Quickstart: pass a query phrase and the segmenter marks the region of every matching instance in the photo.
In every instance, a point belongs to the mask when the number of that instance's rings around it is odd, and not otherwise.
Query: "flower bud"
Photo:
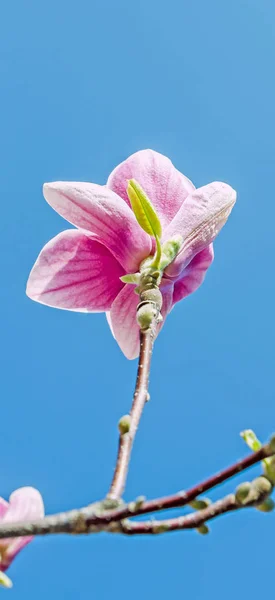
[[[268,497],[271,493],[273,489],[273,484],[264,476],[260,476],[255,479],[250,483],[246,482],[237,487],[235,494],[236,501],[243,506],[257,506],[263,504]]]
[[[243,482],[236,488],[235,495],[236,500],[240,505],[244,504],[248,497],[251,490],[251,483],[249,482]]]
[[[205,524],[202,524],[201,526],[196,529],[196,531],[202,535],[205,535],[209,533],[210,531],[209,527]]]
[[[146,330],[150,328],[155,320],[157,319],[159,312],[157,308],[155,303],[146,301],[140,303],[137,308],[137,319],[139,326],[141,330]]]
[[[262,446],[261,442],[258,439],[255,434],[253,430],[249,429],[242,431],[240,435],[244,440],[250,449],[254,451],[258,451]]]
[[[272,493],[273,487],[272,483],[264,476],[261,476],[253,480],[252,485],[252,492],[255,498],[255,504],[262,503],[264,502],[266,498],[268,498],[271,493]]]
[[[118,425],[119,431],[122,436],[129,432],[131,424],[131,419],[130,415],[123,415],[119,421]]]
[[[263,512],[270,512],[274,510],[275,506],[275,504],[272,498],[268,497],[263,503],[255,507],[260,511]]]
[[[189,503],[189,506],[196,510],[201,510],[208,507],[211,503],[211,500],[207,498],[203,498],[199,499],[195,499]]]
[[[133,501],[128,504],[128,508],[130,512],[134,512],[140,508],[141,508],[144,503],[146,499],[146,497],[144,496],[139,496]]]
[[[160,288],[153,288],[151,289],[146,289],[140,292],[140,298],[141,302],[147,302],[154,303],[160,312],[162,305],[162,295],[159,289]]]

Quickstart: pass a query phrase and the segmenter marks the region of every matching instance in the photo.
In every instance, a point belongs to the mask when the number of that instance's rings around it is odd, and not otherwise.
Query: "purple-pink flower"
[[[111,331],[127,358],[132,359],[139,355],[139,330],[136,318],[136,310],[139,300],[132,284],[122,282],[120,276],[139,271],[140,263],[149,256],[154,254],[155,246],[154,240],[140,227],[131,208],[127,193],[127,184],[130,179],[135,179],[144,190],[156,210],[162,226],[162,243],[178,235],[182,236],[183,244],[175,259],[164,271],[160,287],[163,296],[162,319],[159,330],[175,303],[186,297],[200,286],[213,259],[213,241],[226,221],[236,200],[236,192],[226,183],[214,182],[198,189],[182,174],[176,169],[168,158],[152,150],[144,150],[134,154],[115,168],[104,186],[88,183],[59,182],[44,184],[44,198],[58,213],[77,228],[64,231],[51,240],[42,250],[31,272],[27,287],[27,293],[30,298],[47,305],[69,310],[91,312],[106,312]]]
[[[3,523],[25,521],[42,518],[44,515],[44,506],[42,498],[38,490],[31,487],[22,487],[13,492],[10,497],[8,502],[2,498],[0,498],[0,522]],[[20,550],[24,548],[32,539],[32,535],[31,536],[23,537],[0,539],[0,571],[4,572],[10,565],[13,560]]]

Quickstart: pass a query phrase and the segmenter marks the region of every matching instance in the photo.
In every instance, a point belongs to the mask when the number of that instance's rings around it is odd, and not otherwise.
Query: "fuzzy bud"
[[[202,524],[201,526],[196,529],[199,534],[204,535],[208,534],[210,531],[209,527],[205,524]]]
[[[252,483],[246,482],[237,487],[235,494],[236,500],[240,505],[247,506],[256,506],[264,503],[271,493],[273,489],[272,483],[264,476],[260,476],[252,481]]]
[[[118,425],[119,431],[121,435],[124,435],[129,432],[131,424],[131,419],[130,415],[123,415],[119,421]]]
[[[139,326],[141,330],[146,330],[150,328],[155,320],[156,320],[158,315],[158,311],[155,304],[150,302],[143,302],[138,305],[137,310],[137,319]]]
[[[257,451],[261,448],[262,444],[261,443],[256,436],[253,430],[249,429],[242,431],[240,434],[250,449],[254,451]]]
[[[211,504],[211,500],[207,498],[204,498],[200,499],[195,499],[189,503],[189,506],[196,510],[201,510],[206,508]]]
[[[252,489],[254,493],[255,499],[255,504],[262,503],[267,499],[272,492],[273,488],[273,486],[271,482],[265,477],[261,476],[257,478],[252,482]]]
[[[146,289],[141,291],[140,294],[140,298],[141,302],[147,302],[154,303],[157,307],[160,312],[162,305],[162,295],[159,289],[160,288],[153,288],[151,289]]]
[[[143,269],[141,269],[139,285],[140,286],[140,290],[142,291],[146,289],[150,289],[155,288],[159,286],[161,281],[161,272],[158,270],[151,267],[147,267]]]
[[[243,482],[236,488],[235,495],[236,500],[240,505],[244,504],[248,497],[251,489],[251,483],[249,482]]]
[[[268,497],[264,502],[256,507],[257,509],[258,510],[262,512],[270,512],[274,510],[275,506],[275,504],[272,498]]]

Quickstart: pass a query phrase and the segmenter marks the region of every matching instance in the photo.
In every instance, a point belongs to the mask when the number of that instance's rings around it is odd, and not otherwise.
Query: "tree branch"
[[[235,495],[231,494],[220,500],[210,505],[204,509],[185,516],[181,516],[177,518],[162,520],[156,520],[139,522],[123,521],[120,524],[121,532],[128,535],[147,534],[157,534],[186,529],[196,529],[203,525],[208,521],[226,513],[231,512],[243,507],[236,502]]]
[[[274,454],[274,448],[268,443],[259,450],[251,454],[223,470],[205,480],[186,491],[182,490],[175,494],[151,500],[145,501],[142,503],[136,502],[132,502],[122,507],[109,511],[98,518],[91,517],[88,524],[103,523],[108,523],[136,516],[178,507],[183,507],[187,505],[198,496],[212,489],[222,483],[266,458]]]
[[[150,369],[154,338],[154,326],[144,330],[140,330],[140,350],[137,377],[132,406],[130,413],[130,428],[128,432],[124,433],[120,433],[117,461],[113,478],[108,495],[109,499],[117,500],[122,496],[125,486],[133,443],[143,410],[148,397],[148,389]]]
[[[119,522],[120,532],[128,535],[145,534],[159,534],[178,530],[193,529],[198,529],[206,524],[206,522],[226,513],[248,507],[260,507],[263,511],[263,504],[269,497],[273,489],[273,483],[264,476],[259,476],[250,483],[241,484],[236,490],[235,494],[231,494],[202,509],[188,515],[171,519],[136,522],[125,520]]]
[[[196,498],[200,494],[205,492],[259,462],[265,458],[274,455],[274,449],[275,437],[273,436],[270,442],[257,451],[210,478],[188,490],[169,496],[144,502],[139,499],[121,507],[115,508],[110,508],[110,500],[97,502],[86,507],[48,516],[36,521],[12,523],[0,523],[0,539],[14,537],[34,535],[42,535],[56,533],[93,533],[101,531],[119,531],[130,535],[129,526],[125,519],[135,516],[186,505]],[[171,519],[167,521],[173,525],[168,530],[192,528],[188,523],[193,523],[192,527],[196,528],[206,521],[227,511],[230,509],[223,510],[224,507],[231,506],[230,510],[234,510],[238,507],[232,505],[232,497],[228,505],[224,504],[214,503],[205,509],[184,517],[180,517],[181,526],[176,527],[176,521]],[[131,522],[131,527],[140,524]],[[202,517],[202,522],[195,520]],[[213,510],[218,512],[212,515]],[[144,527],[148,525],[142,523]],[[164,523],[161,521],[156,523]]]

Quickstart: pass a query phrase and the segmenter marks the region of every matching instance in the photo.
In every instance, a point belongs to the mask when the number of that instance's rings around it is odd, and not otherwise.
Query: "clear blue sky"
[[[274,297],[275,211],[274,178],[275,151],[274,110],[275,9],[273,0],[115,0],[46,0],[10,0],[2,4],[0,25],[1,187],[1,425],[1,493],[5,498],[18,486],[33,485],[42,492],[48,513],[79,506],[105,495],[112,473],[117,443],[116,421],[129,408],[137,363],[126,361],[110,334],[104,315],[88,315],[59,311],[31,302],[25,295],[25,282],[41,246],[68,225],[42,200],[42,182],[63,179],[104,183],[115,165],[136,150],[150,147],[167,155],[198,187],[216,179],[230,183],[238,191],[238,203],[215,245],[216,259],[201,290],[175,307],[156,343],[150,387],[151,396],[135,446],[126,496],[128,500],[140,494],[152,497],[187,487],[247,453],[238,432],[252,426],[264,440],[275,427],[274,390]],[[225,600],[247,596],[252,600],[272,594],[274,562],[274,515],[264,515],[252,510],[212,522],[211,535],[203,537],[193,532],[138,539],[107,535],[73,538],[62,536],[36,539],[15,561],[8,573],[15,582],[10,598],[84,600],[178,598]],[[213,498],[232,489],[233,483],[212,494]]]

